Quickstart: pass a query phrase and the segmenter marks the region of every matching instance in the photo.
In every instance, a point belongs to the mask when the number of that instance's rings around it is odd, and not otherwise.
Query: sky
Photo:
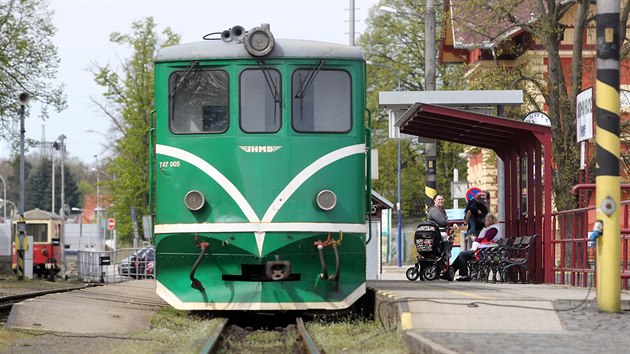
[[[100,67],[108,63],[115,69],[131,53],[129,48],[109,42],[109,36],[112,32],[131,33],[131,23],[152,16],[157,24],[160,32],[165,26],[182,36],[182,43],[201,41],[204,34],[225,30],[239,24],[247,30],[263,23],[269,23],[275,38],[287,38],[317,40],[345,44],[349,44],[349,0],[228,0],[224,1],[214,0],[199,1],[189,0],[151,1],[145,0],[51,0],[50,9],[54,10],[53,22],[57,29],[53,42],[58,48],[58,53],[61,61],[58,73],[58,83],[64,83],[69,107],[60,113],[50,112],[50,118],[42,122],[35,106],[31,107],[30,117],[25,120],[26,137],[41,141],[44,126],[46,141],[54,141],[62,134],[66,136],[67,158],[77,157],[87,163],[95,163],[95,154],[100,160],[110,155],[107,150],[110,121],[90,99],[92,97],[102,102],[102,89],[94,83],[93,76],[88,70],[95,61]],[[357,38],[364,30],[368,12],[379,1],[355,0],[355,31]],[[0,158],[7,158],[9,154],[6,143],[0,143]],[[98,133],[88,133],[87,128]]]

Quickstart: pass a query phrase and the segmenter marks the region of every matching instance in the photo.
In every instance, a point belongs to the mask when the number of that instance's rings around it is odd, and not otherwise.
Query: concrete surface
[[[157,309],[168,305],[155,294],[155,280],[140,280],[95,287],[65,293],[48,295],[34,299],[24,301],[13,306],[7,322],[7,328],[35,329],[47,331],[76,333],[81,334],[112,333],[131,333],[144,330],[149,328],[151,318]]]
[[[438,280],[434,281],[407,281],[405,271],[408,267],[384,266],[380,281],[370,281],[367,286],[376,290],[376,317],[386,326],[397,326],[405,332],[405,339],[412,353],[585,353],[593,352],[629,353],[630,342],[630,292],[622,291],[622,312],[617,314],[604,313],[597,310],[595,289],[553,285],[529,284],[500,284]]]

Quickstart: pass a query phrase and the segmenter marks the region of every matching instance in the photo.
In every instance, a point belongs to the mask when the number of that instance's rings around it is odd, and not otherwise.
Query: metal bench
[[[508,245],[512,238],[502,238],[497,243],[495,247],[487,248],[481,248],[477,253],[475,258],[468,263],[470,271],[469,273],[473,281],[488,281],[491,274],[492,274],[492,281],[496,283],[496,278],[498,271],[498,266],[500,258],[499,255],[499,250]]]
[[[498,269],[500,281],[504,282],[508,280],[507,278],[514,275],[514,282],[518,282],[519,278],[523,284],[527,278],[528,279],[530,256],[533,252],[535,240],[538,235],[533,235],[529,236],[522,236],[519,241],[518,236],[512,245],[500,248],[498,251],[499,254]]]

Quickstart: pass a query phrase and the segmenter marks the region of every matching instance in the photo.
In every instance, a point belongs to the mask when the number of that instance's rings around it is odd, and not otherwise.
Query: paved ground
[[[405,338],[412,353],[588,353],[592,352],[613,353],[628,353],[630,346],[630,292],[622,291],[622,312],[617,314],[602,313],[597,308],[595,300],[596,292],[587,289],[533,284],[505,284],[448,282],[444,280],[409,282],[403,274],[407,267],[385,267],[380,281],[368,281],[368,286],[377,289],[377,318],[386,328],[397,327],[405,331]],[[82,334],[103,333],[130,333],[148,328],[151,316],[158,307],[167,305],[154,293],[154,281],[146,280],[116,284],[61,294],[50,295],[15,305],[7,327]]]
[[[534,284],[498,284],[469,282],[464,283],[441,280],[430,282],[408,282],[403,274],[407,267],[385,267],[381,282],[369,282],[368,286],[377,287],[378,317],[387,326],[397,325],[406,331],[406,340],[413,353],[583,353],[592,352],[615,353],[628,353],[630,346],[630,292],[622,291],[622,312],[617,314],[599,312],[595,299],[596,293],[595,288],[589,293],[588,289]]]
[[[157,308],[168,305],[155,294],[155,280],[139,280],[96,287],[65,293],[48,295],[19,303],[13,306],[11,313],[7,322],[7,328],[34,329],[49,331],[86,334],[93,333],[132,333],[149,328],[151,318]]]

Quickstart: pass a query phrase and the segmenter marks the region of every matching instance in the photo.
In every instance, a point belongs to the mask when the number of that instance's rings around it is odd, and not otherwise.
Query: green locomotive
[[[189,310],[335,310],[347,308],[365,293],[366,194],[366,159],[370,148],[366,146],[365,111],[365,60],[359,48],[344,45],[300,40],[275,40],[267,24],[245,31],[240,25],[221,33],[219,38],[164,48],[158,52],[155,67],[155,90],[156,112],[152,135],[152,184],[154,191],[157,293],[175,308]]]

